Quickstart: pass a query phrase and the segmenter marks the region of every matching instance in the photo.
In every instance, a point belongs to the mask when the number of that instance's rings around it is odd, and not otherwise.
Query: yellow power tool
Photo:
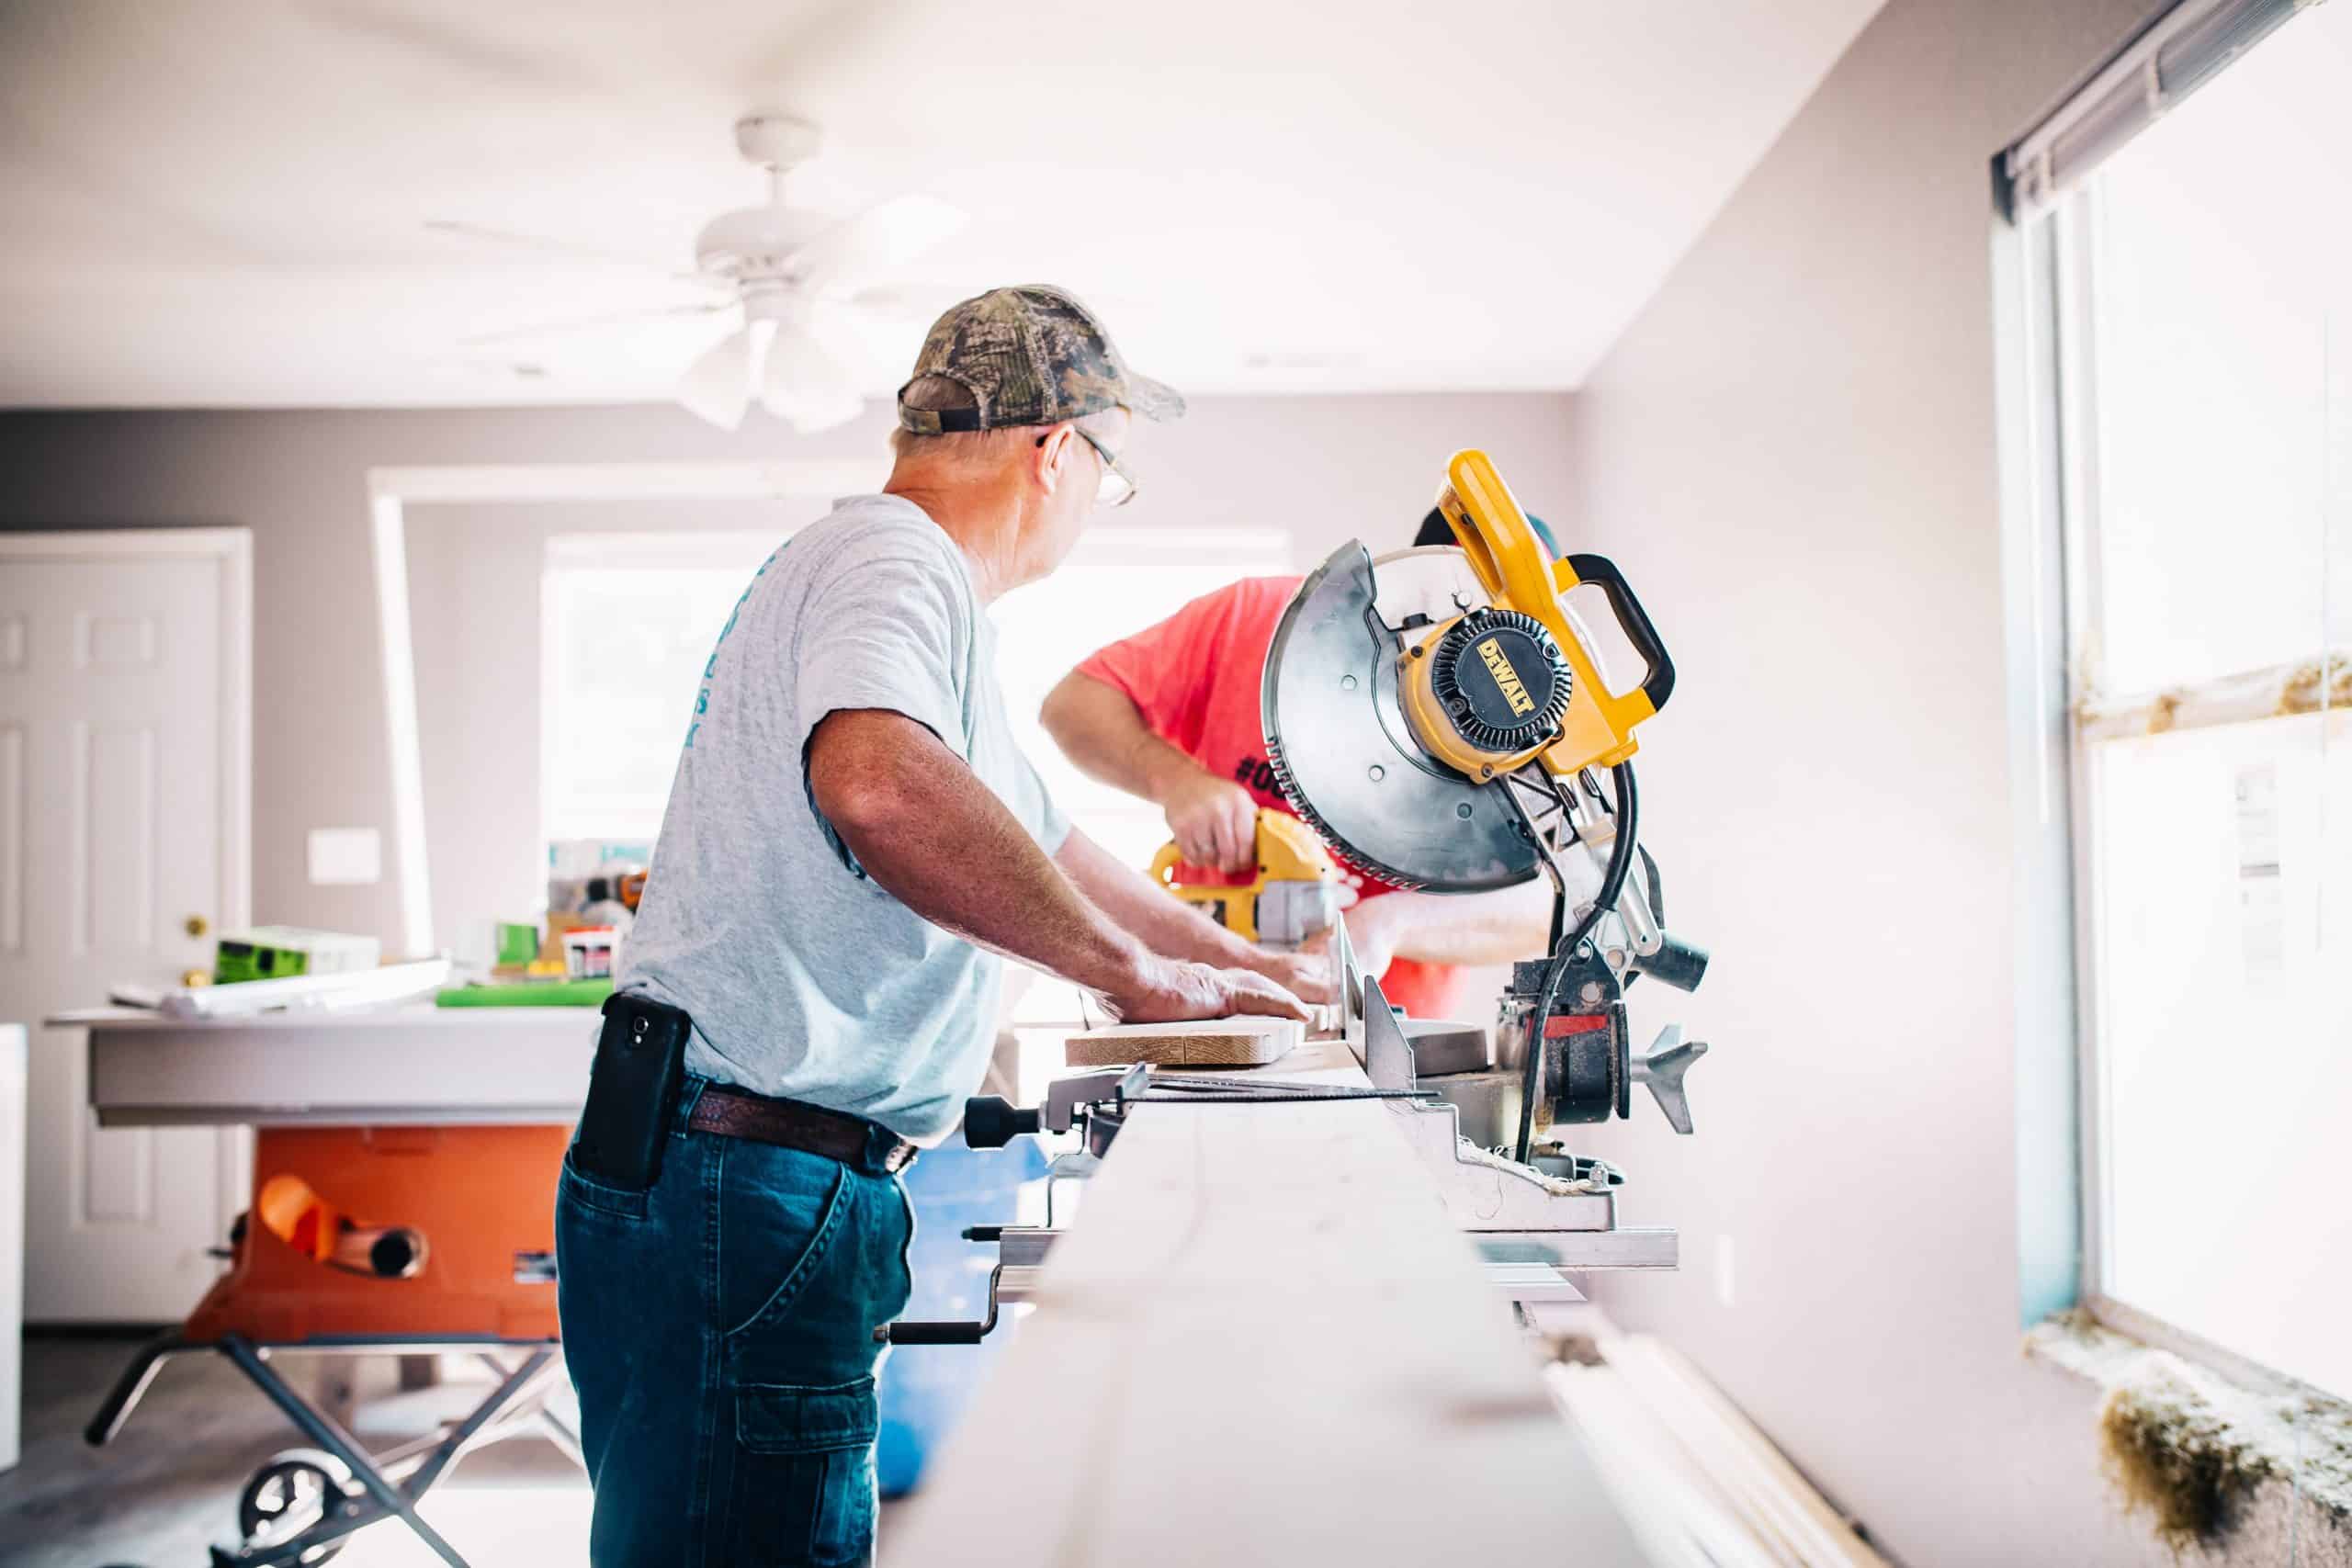
[[[1183,860],[1176,843],[1169,842],[1156,854],[1148,874],[1178,897],[1195,906],[1238,936],[1272,949],[1294,951],[1335,925],[1339,919],[1337,869],[1308,825],[1285,813],[1261,807],[1257,815],[1255,833],[1256,878],[1245,884],[1186,883],[1176,877]]]
[[[1681,1075],[1705,1047],[1669,1029],[1645,1055],[1633,1052],[1622,996],[1636,973],[1689,990],[1704,976],[1707,953],[1662,928],[1656,858],[1640,856],[1635,729],[1663,708],[1675,686],[1675,668],[1656,628],[1617,567],[1596,554],[1552,558],[1486,453],[1464,449],[1451,457],[1437,502],[1458,547],[1405,551],[1375,561],[1360,541],[1346,543],[1302,582],[1273,633],[1261,699],[1269,759],[1285,796],[1340,857],[1399,886],[1438,893],[1479,893],[1547,875],[1555,890],[1549,955],[1516,964],[1502,1002],[1492,1067],[1464,1073],[1420,1066],[1434,1084],[1451,1079],[1456,1109],[1482,1113],[1482,1142],[1529,1158],[1539,1129],[1627,1115],[1631,1088],[1645,1084],[1678,1132],[1691,1127]],[[1566,599],[1584,584],[1597,586],[1643,668],[1638,684],[1614,689]],[[1434,568],[1446,583],[1441,596],[1410,592]],[[1364,978],[1363,1013],[1378,1013],[1376,983]]]

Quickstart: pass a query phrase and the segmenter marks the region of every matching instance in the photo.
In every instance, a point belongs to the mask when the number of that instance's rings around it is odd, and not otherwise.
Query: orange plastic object
[[[354,1336],[382,1339],[456,1337],[557,1339],[556,1287],[540,1260],[552,1258],[554,1191],[571,1130],[563,1126],[442,1126],[371,1128],[262,1127],[255,1131],[255,1194],[232,1265],[186,1320],[184,1337],[207,1343],[233,1333],[263,1345]],[[414,1277],[388,1279],[319,1266],[322,1210],[329,1200],[341,1213],[421,1230],[433,1243],[423,1268]],[[280,1238],[280,1224],[303,1247]]]
[[[282,1172],[260,1179],[249,1213],[273,1234],[299,1252],[321,1263],[334,1257],[335,1235],[342,1227],[342,1216],[300,1176]]]

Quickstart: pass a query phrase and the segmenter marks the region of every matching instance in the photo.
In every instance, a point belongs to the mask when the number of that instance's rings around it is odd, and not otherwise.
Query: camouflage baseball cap
[[[1181,417],[1184,401],[1171,388],[1130,372],[1099,320],[1070,294],[1054,287],[1031,285],[998,288],[953,306],[929,330],[908,384],[934,375],[960,384],[974,395],[974,408],[940,410],[909,409],[900,388],[898,416],[904,430],[927,434],[1055,423],[1117,406],[1159,422]]]

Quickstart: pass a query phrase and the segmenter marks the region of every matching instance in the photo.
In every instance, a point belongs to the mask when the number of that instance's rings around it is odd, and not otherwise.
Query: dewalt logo
[[[1533,709],[1532,700],[1495,638],[1490,637],[1478,643],[1479,656],[1515,715],[1523,715]]]

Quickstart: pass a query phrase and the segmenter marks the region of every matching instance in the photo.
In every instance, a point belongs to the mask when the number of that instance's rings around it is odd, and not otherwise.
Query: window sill
[[[2131,1510],[2153,1517],[2158,1535],[2177,1551],[2196,1548],[2205,1562],[2352,1562],[2352,1404],[2281,1381],[2234,1379],[2170,1349],[2156,1348],[2101,1322],[2087,1310],[2078,1309],[2034,1326],[2026,1336],[2026,1353],[2085,1379],[2101,1390],[2098,1420],[2104,1469]]]

